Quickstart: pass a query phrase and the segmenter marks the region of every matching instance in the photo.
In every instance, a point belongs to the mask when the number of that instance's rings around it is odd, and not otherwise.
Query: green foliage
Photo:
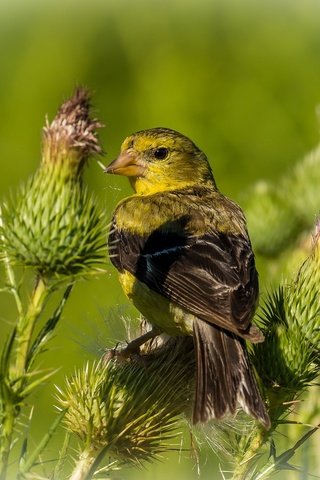
[[[6,277],[5,291],[13,295],[18,315],[6,342],[2,346],[0,369],[0,479],[5,480],[17,443],[21,444],[21,451],[15,470],[16,477],[20,479],[26,478],[38,463],[44,450],[55,432],[63,416],[58,417],[35,449],[29,449],[30,438],[28,432],[19,443],[20,432],[19,419],[28,412],[27,403],[31,394],[50,379],[56,370],[39,368],[39,357],[48,347],[60,318],[76,278],[97,271],[97,266],[104,261],[104,243],[102,239],[104,229],[101,212],[82,184],[82,171],[90,153],[101,151],[95,131],[101,124],[89,117],[89,98],[87,90],[78,89],[73,97],[62,106],[53,122],[45,127],[42,161],[37,173],[18,193],[16,199],[6,206],[4,213],[0,218],[0,258]],[[25,298],[21,293],[20,284],[28,285],[23,269],[15,270],[16,265],[30,268],[35,278],[34,285]],[[46,309],[48,302],[58,288],[66,284],[66,288],[55,308],[50,315]],[[31,424],[31,414],[27,422]],[[47,314],[47,320],[42,319]]]
[[[320,147],[317,147],[274,184],[260,182],[255,185],[246,196],[246,213],[251,238],[256,252],[262,255],[276,257],[296,243],[302,232],[310,232],[314,224],[315,218],[320,212]]]
[[[319,234],[317,234],[311,255],[303,264],[294,280],[288,284],[284,282],[278,289],[271,293],[260,315],[265,336],[265,342],[259,345],[255,345],[253,359],[259,374],[270,398],[271,414],[273,407],[272,403],[277,397],[277,406],[282,405],[286,402],[295,398],[316,379],[320,372],[319,360],[320,356],[320,294],[319,290],[320,278],[320,261]],[[280,418],[278,411],[276,417]]]

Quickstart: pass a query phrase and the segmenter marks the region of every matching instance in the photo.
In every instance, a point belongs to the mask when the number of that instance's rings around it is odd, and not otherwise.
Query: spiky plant
[[[64,390],[59,389],[59,398],[60,408],[66,410],[64,422],[68,430],[80,438],[80,449],[71,479],[89,479],[108,470],[108,464],[100,469],[100,464],[106,455],[114,461],[121,463],[139,464],[143,461],[151,461],[160,457],[162,453],[176,447],[174,440],[181,425],[181,416],[190,410],[193,394],[194,356],[192,338],[172,338],[160,346],[150,345],[145,353],[135,359],[121,360],[102,360],[89,367],[88,364],[66,381],[66,386]]]
[[[73,97],[62,105],[56,117],[49,125],[48,120],[44,129],[42,159],[38,170],[28,182],[22,186],[13,199],[4,205],[4,226],[2,230],[3,250],[12,263],[34,268],[43,277],[47,278],[56,275],[72,276],[91,271],[93,266],[103,263],[105,258],[104,243],[101,226],[102,218],[95,199],[89,195],[82,181],[83,169],[88,160],[90,154],[102,153],[95,130],[102,125],[89,117],[89,96],[86,90],[78,89]]]
[[[269,295],[266,303],[261,312],[262,327],[265,337],[265,342],[259,346],[255,344],[253,358],[269,399],[271,414],[275,411],[275,418],[279,418],[280,414],[277,409],[286,411],[285,403],[294,399],[304,391],[317,377],[320,371],[320,289],[320,236],[317,226],[312,253],[303,264],[292,282],[283,284]]]
[[[26,400],[35,389],[52,375],[53,371],[45,372],[39,369],[36,360],[45,349],[52,335],[76,279],[98,271],[105,259],[102,215],[95,199],[89,195],[82,181],[83,168],[91,154],[101,153],[96,131],[101,125],[89,115],[90,104],[88,90],[80,88],[62,106],[52,124],[46,122],[43,137],[42,159],[36,173],[11,199],[3,204],[0,225],[0,256],[6,277],[5,289],[15,297],[18,315],[16,322],[2,350],[0,365],[0,479],[5,480],[12,450],[17,438],[14,434],[19,416],[25,411]],[[39,324],[44,314],[47,302],[53,291],[64,284],[65,290],[53,314]],[[23,442],[17,477],[23,478],[38,459],[31,455],[32,461],[26,459],[27,442]],[[26,267],[35,277],[33,288],[26,299],[21,295],[19,286],[23,281]],[[16,270],[17,265],[24,268]]]

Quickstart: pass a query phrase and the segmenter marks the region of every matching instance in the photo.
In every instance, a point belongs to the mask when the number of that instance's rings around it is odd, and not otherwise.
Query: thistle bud
[[[96,265],[105,261],[102,215],[98,210],[96,200],[89,195],[81,180],[81,174],[90,154],[102,152],[97,139],[96,129],[102,125],[96,120],[91,120],[89,114],[89,96],[86,90],[78,89],[72,98],[66,101],[61,107],[52,123],[45,126],[44,131],[42,160],[36,173],[17,193],[15,197],[5,207],[2,233],[3,243],[6,253],[14,263],[33,268],[43,276],[51,276],[56,274],[69,275],[77,275],[86,273]]]
[[[66,409],[65,424],[67,429],[78,436],[83,447],[80,458],[88,462],[86,466],[88,470],[93,463],[98,467],[97,457],[101,461],[104,451],[115,459],[128,463],[139,463],[144,460],[149,461],[158,457],[160,453],[172,449],[171,441],[183,413],[191,409],[193,390],[194,368],[194,355],[192,339],[185,337],[173,337],[159,347],[152,348],[137,359],[117,361],[118,360],[101,361],[76,372],[66,383],[65,391],[59,390],[59,408]],[[81,461],[79,468],[84,468]],[[70,478],[81,478],[75,475]]]

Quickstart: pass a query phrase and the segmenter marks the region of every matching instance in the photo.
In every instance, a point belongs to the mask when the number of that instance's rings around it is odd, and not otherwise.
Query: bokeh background
[[[41,131],[46,114],[51,120],[59,106],[78,85],[87,85],[93,93],[94,114],[107,126],[99,133],[106,153],[105,164],[114,158],[124,137],[137,130],[158,126],[171,127],[188,135],[206,152],[211,162],[220,189],[239,203],[249,187],[260,179],[275,180],[289,171],[294,163],[317,144],[319,139],[319,126],[316,112],[320,99],[320,0],[199,0],[195,1],[181,0],[48,0],[44,2],[28,0],[0,0],[0,156],[1,160],[0,193],[3,199],[36,169],[40,158]],[[52,344],[52,349],[43,361],[45,366],[60,366],[54,382],[62,385],[64,376],[98,354],[104,346],[122,335],[114,320],[120,312],[135,315],[118,286],[116,276],[111,267],[107,276],[77,285]],[[189,452],[171,455],[168,461],[152,465],[141,471],[127,470],[118,474],[119,478],[154,480],[170,475],[178,479],[197,479],[197,470]],[[115,204],[131,190],[124,178],[105,177],[93,159],[86,173],[86,180],[109,216]],[[54,415],[54,388],[46,385],[33,400],[38,406],[32,432],[35,443]],[[218,460],[204,445],[201,454],[201,479],[218,478]],[[4,338],[10,321],[15,320],[12,300],[2,294],[0,338]],[[262,290],[268,287],[268,279],[262,276]],[[52,459],[59,444],[58,439],[52,446]]]

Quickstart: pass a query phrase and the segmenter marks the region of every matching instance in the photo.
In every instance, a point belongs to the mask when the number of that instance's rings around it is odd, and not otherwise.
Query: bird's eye
[[[159,160],[162,160],[166,158],[168,154],[169,153],[167,148],[163,147],[160,147],[154,150],[154,157]]]

